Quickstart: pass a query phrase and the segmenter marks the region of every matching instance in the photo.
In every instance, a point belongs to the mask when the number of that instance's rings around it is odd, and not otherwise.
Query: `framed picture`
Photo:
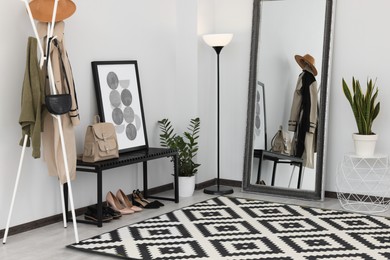
[[[266,126],[265,93],[265,87],[263,83],[259,81],[258,80],[256,87],[255,111],[254,126],[254,149],[265,150],[267,150],[267,139]]]
[[[91,63],[97,101],[99,115],[102,122],[110,122],[114,124],[116,131],[120,153],[147,148],[148,146],[143,107],[137,61],[95,61]]]

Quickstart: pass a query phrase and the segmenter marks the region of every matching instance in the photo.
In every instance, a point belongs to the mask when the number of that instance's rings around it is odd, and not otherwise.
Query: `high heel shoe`
[[[119,189],[116,194],[116,196],[121,204],[127,208],[128,208],[136,212],[142,211],[142,208],[139,207],[134,205],[133,204],[129,199],[125,193],[120,189]]]
[[[137,192],[137,191],[134,190],[132,196],[132,200],[133,204],[139,207],[150,209],[148,208],[157,208],[161,207],[159,205],[154,202],[156,201],[150,202],[142,199]]]
[[[134,210],[131,209],[123,206],[119,201],[118,198],[117,199],[111,191],[107,193],[106,198],[107,203],[109,204],[111,208],[115,210],[120,212],[123,215],[134,213]]]
[[[136,191],[135,191],[138,197],[143,201],[147,203],[154,203],[159,206],[162,207],[160,206],[164,206],[164,204],[159,201],[156,200],[152,202],[144,198],[142,194],[138,188]]]

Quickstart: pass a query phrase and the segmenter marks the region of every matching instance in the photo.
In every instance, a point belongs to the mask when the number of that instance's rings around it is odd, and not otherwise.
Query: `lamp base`
[[[214,195],[223,195],[232,194],[234,192],[232,188],[219,185],[220,186],[216,185],[209,187],[204,189],[204,193]]]

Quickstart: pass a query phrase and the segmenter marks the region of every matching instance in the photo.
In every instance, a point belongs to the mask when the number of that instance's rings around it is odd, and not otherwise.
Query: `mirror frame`
[[[252,30],[251,35],[250,64],[249,76],[248,97],[247,120],[245,144],[244,165],[244,169],[242,187],[243,191],[248,192],[254,192],[308,199],[315,200],[322,200],[324,197],[324,183],[326,151],[327,129],[328,96],[329,94],[328,85],[330,74],[329,70],[331,59],[331,49],[333,26],[335,0],[326,0],[325,19],[322,59],[322,67],[320,96],[318,125],[316,174],[314,190],[301,190],[297,189],[276,187],[260,185],[255,185],[250,183],[252,173],[253,155],[253,139],[254,129],[253,125],[255,113],[255,95],[257,80],[257,64],[259,49],[259,44],[261,13],[261,1],[274,1],[272,0],[254,0],[253,5]]]

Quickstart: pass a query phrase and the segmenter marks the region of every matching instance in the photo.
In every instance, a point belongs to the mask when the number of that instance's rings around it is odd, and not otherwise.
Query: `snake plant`
[[[163,147],[167,147],[178,150],[179,166],[179,176],[192,176],[196,174],[198,169],[197,169],[200,165],[193,161],[197,153],[198,149],[198,144],[197,139],[199,138],[200,124],[200,118],[195,118],[190,120],[190,124],[188,128],[187,127],[188,132],[183,133],[185,138],[174,133],[174,129],[169,119],[163,119],[158,121],[161,132],[160,137],[160,142]]]
[[[366,93],[363,93],[359,81],[352,77],[352,93],[343,77],[342,82],[343,91],[345,95],[351,106],[356,122],[358,129],[358,133],[362,135],[369,135],[374,134],[371,129],[373,122],[379,114],[380,110],[380,102],[375,103],[378,95],[378,89],[373,82],[372,79],[367,80],[367,86]]]

